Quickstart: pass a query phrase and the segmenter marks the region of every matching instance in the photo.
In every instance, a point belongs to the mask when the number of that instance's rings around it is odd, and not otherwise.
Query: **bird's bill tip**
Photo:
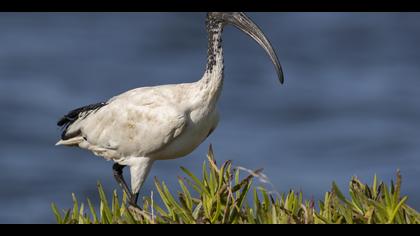
[[[284,76],[282,76],[280,77],[279,78],[280,85],[281,83],[283,86],[284,82]]]
[[[228,23],[233,25],[248,35],[252,38],[266,51],[275,67],[280,83],[283,84],[284,82],[284,76],[282,68],[277,55],[272,45],[262,31],[245,13],[241,12],[235,12],[226,15],[223,19]]]

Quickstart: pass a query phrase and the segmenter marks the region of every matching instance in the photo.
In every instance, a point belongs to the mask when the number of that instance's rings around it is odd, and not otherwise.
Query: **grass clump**
[[[375,177],[372,185],[370,186],[353,177],[349,185],[349,194],[350,198],[346,198],[337,185],[333,182],[331,191],[325,193],[325,197],[316,204],[313,200],[304,200],[302,194],[292,191],[282,194],[272,193],[262,186],[253,187],[252,183],[255,178],[266,179],[261,170],[249,171],[249,176],[240,179],[240,168],[233,168],[230,161],[225,162],[219,167],[215,160],[211,146],[206,161],[203,165],[200,179],[182,166],[181,168],[187,177],[178,179],[180,189],[175,196],[169,190],[165,183],[155,178],[155,185],[158,193],[163,203],[163,207],[158,205],[153,201],[153,196],[144,198],[142,210],[127,206],[127,196],[124,194],[121,200],[114,189],[111,201],[109,202],[100,183],[98,187],[100,202],[99,211],[95,210],[90,200],[86,200],[88,205],[80,204],[73,193],[73,208],[60,212],[55,204],[51,205],[58,224],[208,224],[311,224],[416,224],[420,223],[420,214],[406,204],[407,196],[401,196],[401,176],[398,171],[396,178],[396,183],[392,182],[389,187]]]

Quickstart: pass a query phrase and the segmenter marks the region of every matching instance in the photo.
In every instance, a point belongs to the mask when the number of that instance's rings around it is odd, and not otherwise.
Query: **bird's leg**
[[[153,160],[149,158],[145,157],[134,157],[136,158],[131,159],[130,171],[131,179],[132,193],[130,201],[130,205],[139,208],[136,204],[139,196],[140,189],[142,186],[150,170],[153,163]]]
[[[134,207],[136,208],[140,208],[136,205],[139,195],[139,193],[134,194],[130,191],[128,186],[123,176],[123,168],[126,166],[115,163],[113,166],[113,168],[114,176],[117,182],[123,190],[129,197],[129,204]]]
[[[117,182],[123,190],[127,195],[128,196],[130,196],[130,203],[132,200],[132,194],[128,187],[128,186],[124,179],[123,174],[123,168],[126,166],[115,163],[113,166],[113,170],[114,176]]]
[[[139,193],[134,193],[136,194],[132,194],[130,200],[129,204],[137,208],[138,208],[137,203],[139,195]]]

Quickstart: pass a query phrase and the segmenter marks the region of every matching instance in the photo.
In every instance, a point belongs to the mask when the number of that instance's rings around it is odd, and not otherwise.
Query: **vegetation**
[[[372,186],[363,183],[356,178],[352,178],[349,185],[349,198],[345,197],[334,182],[331,191],[326,193],[324,199],[317,204],[312,200],[303,200],[302,193],[291,191],[286,194],[271,193],[263,186],[253,187],[252,182],[256,177],[267,183],[267,178],[259,171],[248,171],[249,176],[240,179],[240,172],[244,168],[233,168],[230,161],[225,162],[221,166],[217,166],[211,146],[207,158],[209,159],[203,165],[201,178],[199,178],[186,169],[181,167],[187,178],[179,178],[180,189],[175,197],[164,183],[155,178],[155,185],[164,206],[159,206],[153,201],[153,196],[144,198],[142,209],[127,206],[127,198],[125,193],[120,201],[116,191],[114,190],[111,202],[108,201],[101,185],[98,184],[100,203],[99,211],[95,210],[89,198],[86,204],[80,204],[73,193],[73,208],[68,210],[60,211],[55,204],[51,205],[58,223],[63,224],[194,224],[208,223],[217,224],[282,224],[286,223],[301,224],[376,224],[381,223],[416,224],[420,223],[420,214],[406,204],[407,196],[400,196],[401,184],[401,177],[398,171],[396,178],[396,183],[391,182],[390,186],[378,181],[375,175]]]

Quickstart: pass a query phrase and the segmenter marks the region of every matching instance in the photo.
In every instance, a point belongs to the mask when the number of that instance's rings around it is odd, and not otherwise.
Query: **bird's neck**
[[[208,20],[206,26],[207,24],[208,38],[208,50],[206,70],[201,80],[197,84],[199,87],[200,95],[203,103],[210,103],[209,105],[215,104],[217,101],[220,95],[223,83],[223,71],[224,73],[223,57],[222,40],[223,24],[219,22],[216,22]]]

